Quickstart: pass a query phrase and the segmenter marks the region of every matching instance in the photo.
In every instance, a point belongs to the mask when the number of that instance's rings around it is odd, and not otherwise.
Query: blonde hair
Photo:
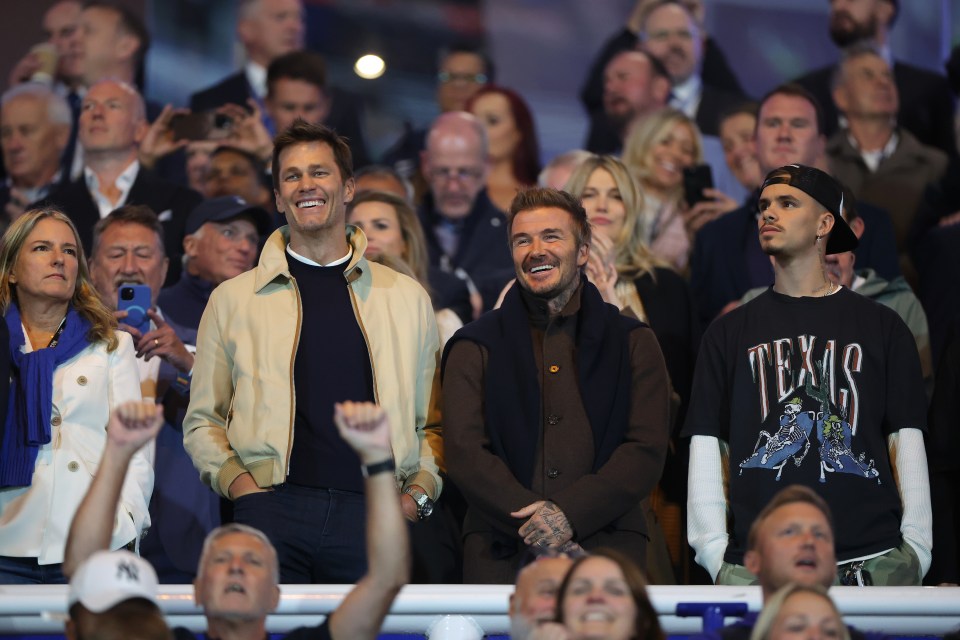
[[[842,617],[826,589],[819,585],[811,585],[805,586],[794,583],[789,583],[780,589],[767,600],[754,626],[750,636],[750,640],[765,640],[769,637],[774,623],[781,609],[788,598],[797,593],[810,593],[821,596],[826,600],[841,621],[840,630],[840,640],[850,640],[849,628],[843,622]]]
[[[655,267],[667,265],[652,254],[644,241],[646,231],[644,218],[642,214],[644,207],[644,196],[638,184],[624,163],[612,156],[591,155],[580,162],[565,186],[566,191],[580,200],[593,173],[598,170],[604,170],[613,178],[621,197],[625,211],[625,218],[623,226],[614,242],[616,268],[619,276],[624,279],[634,280],[647,272],[653,277]]]
[[[626,140],[622,156],[623,161],[640,183],[641,187],[645,187],[654,173],[650,163],[651,153],[655,145],[667,137],[676,124],[684,124],[690,129],[694,142],[694,164],[701,164],[704,158],[701,134],[695,122],[681,111],[671,108],[665,108],[644,118],[631,130]],[[682,194],[682,188],[678,186],[668,197],[678,201]]]
[[[409,203],[394,194],[381,191],[372,190],[359,193],[354,198],[347,206],[346,215],[348,222],[353,211],[358,205],[368,202],[374,202],[388,205],[392,207],[396,216],[400,232],[406,248],[404,255],[400,256],[412,272],[412,276],[424,287],[428,288],[428,273],[429,259],[425,235],[416,213]]]
[[[116,333],[117,322],[110,310],[104,305],[90,280],[87,264],[82,245],[75,225],[64,213],[55,208],[30,209],[10,225],[0,241],[0,312],[5,314],[11,305],[17,301],[16,287],[10,283],[10,276],[19,258],[20,253],[29,235],[41,220],[50,218],[66,224],[73,234],[77,247],[78,273],[74,292],[70,302],[71,306],[92,325],[86,338],[91,342],[106,342],[108,352],[114,351],[119,343]]]

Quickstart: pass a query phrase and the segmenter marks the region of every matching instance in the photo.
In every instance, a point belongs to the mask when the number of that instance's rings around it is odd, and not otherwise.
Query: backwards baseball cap
[[[158,589],[158,580],[155,570],[148,562],[128,551],[97,551],[82,563],[74,574],[69,584],[68,607],[78,602],[93,613],[101,613],[129,599],[142,598],[155,603]]]
[[[265,210],[257,206],[248,204],[244,199],[238,196],[222,196],[203,201],[192,210],[186,221],[185,235],[192,235],[204,224],[208,222],[223,222],[237,217],[241,215],[247,215],[251,217],[257,229],[258,233],[262,236],[268,235],[272,229],[270,216]]]
[[[851,251],[858,246],[858,239],[844,219],[844,196],[843,189],[837,181],[826,173],[816,168],[797,164],[783,166],[770,172],[766,177],[760,189],[761,194],[769,185],[784,184],[799,189],[814,199],[834,216],[834,225],[826,243],[826,254],[835,254]]]

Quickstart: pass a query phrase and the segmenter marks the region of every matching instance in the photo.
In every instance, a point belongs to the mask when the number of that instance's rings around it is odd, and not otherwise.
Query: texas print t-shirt
[[[729,443],[730,540],[725,560],[742,565],[748,529],[756,515],[778,490],[793,483],[807,485],[826,499],[833,512],[838,561],[896,548],[900,543],[901,504],[890,461],[885,436],[902,428],[925,428],[926,399],[916,345],[906,325],[893,311],[846,289],[822,298],[792,298],[770,290],[714,322],[704,334],[684,434],[714,436]]]

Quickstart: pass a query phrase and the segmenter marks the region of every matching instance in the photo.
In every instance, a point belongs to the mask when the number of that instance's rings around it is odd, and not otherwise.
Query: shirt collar
[[[123,191],[127,190],[132,185],[136,178],[140,165],[139,161],[135,158],[131,163],[116,179],[114,185]],[[99,191],[99,179],[93,171],[86,165],[83,170],[85,182],[88,188]]]
[[[892,54],[891,48],[888,44],[884,44],[884,45],[877,47],[877,51],[881,57],[885,60],[889,67],[892,73],[894,66],[894,60]]]
[[[697,74],[693,74],[688,79],[681,83],[674,85],[671,90],[671,105],[690,116],[695,113],[698,106],[702,90],[702,83],[701,79]]]
[[[24,188],[26,187],[17,187],[13,184],[12,177],[8,175],[4,180],[5,186],[9,189],[17,188],[24,196],[24,200],[29,203],[37,202],[46,198],[54,186],[61,180],[62,174],[62,169],[58,169],[49,182],[45,184],[34,187]]]
[[[348,247],[348,253],[343,257],[326,264],[321,264],[299,254],[288,244],[287,245],[286,250],[289,255],[300,262],[311,266],[322,267],[332,267],[347,263],[350,259],[352,257],[353,251],[352,247]]]
[[[121,193],[119,199],[114,203],[110,202],[102,195],[98,177],[89,167],[84,167],[84,177],[85,183],[100,211],[100,217],[104,218],[114,209],[125,204],[139,171],[140,163],[135,158],[131,163],[116,179],[114,185]]]
[[[880,163],[894,154],[899,144],[900,137],[898,133],[895,129],[882,149],[873,151],[865,151],[861,149],[857,141],[848,129],[847,134],[848,142],[860,155],[871,171],[876,171]]]
[[[259,98],[263,98],[267,92],[267,72],[266,68],[252,61],[248,61],[244,68],[246,78],[249,84]]]

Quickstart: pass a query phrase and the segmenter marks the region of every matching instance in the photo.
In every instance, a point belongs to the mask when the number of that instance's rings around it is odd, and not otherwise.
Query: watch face
[[[420,508],[420,513],[419,515],[420,519],[425,519],[429,517],[432,513],[434,509],[434,502],[428,498]]]

